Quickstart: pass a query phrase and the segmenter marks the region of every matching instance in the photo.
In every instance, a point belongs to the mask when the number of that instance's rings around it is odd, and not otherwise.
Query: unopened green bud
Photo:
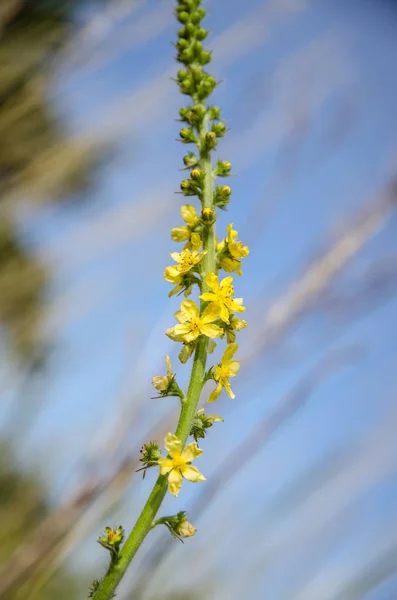
[[[210,150],[216,147],[217,143],[217,138],[214,132],[210,131],[211,132],[207,132],[204,138],[204,145],[207,150]]]
[[[157,466],[159,458],[161,458],[161,449],[159,445],[156,441],[151,441],[147,444],[144,444],[140,451],[141,454],[140,461],[143,465],[142,469],[146,469],[152,467]]]
[[[187,78],[189,76],[189,72],[187,70],[183,69],[182,69],[177,72],[177,78],[178,82],[180,82]]]
[[[199,24],[205,15],[205,10],[204,12],[204,16],[200,10],[196,10],[198,11],[194,11],[191,15],[191,22],[197,25]]]
[[[182,12],[177,12],[177,19],[182,23],[187,23],[189,20],[189,14],[185,11],[180,11]]]
[[[204,65],[209,63],[210,61],[211,63],[212,55],[210,51],[203,50],[200,55],[200,64]]]
[[[195,166],[199,163],[199,159],[193,154],[195,153],[191,153],[189,154],[184,156],[183,161],[186,167],[190,168]]]
[[[188,40],[184,38],[180,38],[176,44],[178,49],[181,50],[182,50],[188,47],[189,45],[189,44]]]
[[[186,128],[182,128],[180,131],[180,136],[183,142],[186,143],[193,143],[197,141],[197,139],[192,129]]]
[[[229,186],[225,185],[224,186],[218,187],[216,188],[214,196],[214,203],[215,205],[221,207],[219,208],[224,208],[229,202],[229,198],[231,194],[231,189]]]
[[[196,39],[200,41],[203,41],[208,36],[208,32],[205,28],[201,27],[197,29],[196,34]]]
[[[232,167],[231,163],[227,161],[218,161],[217,165],[215,169],[215,175],[223,177],[229,175]]]
[[[223,422],[224,420],[221,416],[213,414],[204,414],[204,408],[200,408],[197,412],[193,421],[192,427],[190,433],[191,437],[192,435],[197,442],[199,438],[204,438],[207,433],[207,429],[211,428],[215,422]]]
[[[226,127],[224,123],[214,123],[213,125],[212,123],[211,131],[213,131],[216,135],[218,138],[224,136],[226,132]]]
[[[221,112],[220,108],[216,106],[213,106],[208,109],[208,116],[210,120],[218,120],[220,117]]]

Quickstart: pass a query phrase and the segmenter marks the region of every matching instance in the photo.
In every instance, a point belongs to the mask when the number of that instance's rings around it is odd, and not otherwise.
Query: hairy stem
[[[116,560],[113,560],[100,586],[95,594],[95,600],[110,600],[133,558],[151,529],[154,520],[167,491],[167,476],[159,475],[150,495],[134,527],[121,550]],[[202,335],[198,341],[194,357],[191,375],[185,402],[182,403],[178,424],[175,432],[185,446],[197,408],[203,386],[207,356],[208,338]],[[206,252],[201,265],[202,292],[208,291],[205,281],[206,275],[210,272],[215,272],[215,236],[214,225],[210,225],[203,236],[203,248]],[[200,149],[200,167],[205,176],[202,203],[204,208],[213,208],[213,174],[210,153]],[[199,131],[199,135],[202,139],[208,131],[208,119],[205,117]],[[201,308],[205,305],[202,301]]]

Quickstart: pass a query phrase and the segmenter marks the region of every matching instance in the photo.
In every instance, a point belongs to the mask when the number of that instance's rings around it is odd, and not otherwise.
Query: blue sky
[[[86,456],[102,447],[119,414],[135,409],[133,431],[120,453],[126,455],[142,441],[140,437],[155,420],[166,415],[173,401],[151,401],[150,378],[162,368],[162,355],[172,347],[162,331],[172,323],[178,300],[167,300],[168,286],[161,275],[174,248],[168,230],[180,221],[178,188],[183,147],[174,141],[178,133],[177,113],[182,100],[169,76],[176,71],[171,43],[175,35],[171,1],[147,0],[121,20],[108,20],[105,37],[82,37],[54,77],[52,104],[73,136],[116,145],[112,159],[99,174],[87,203],[42,208],[21,223],[35,250],[53,270],[47,302],[50,310],[43,334],[56,344],[41,393],[43,404],[22,445],[21,458],[29,468],[40,468],[55,506],[69,493],[66,483],[76,483]],[[267,310],[319,255],[336,243],[358,211],[375,202],[394,172],[397,155],[397,88],[394,76],[397,58],[397,9],[393,3],[355,0],[261,1],[213,0],[208,2],[209,46],[215,48],[211,70],[222,82],[214,96],[231,130],[219,148],[219,157],[232,161],[237,176],[231,180],[233,191],[229,212],[218,219],[219,233],[232,221],[252,250],[241,277],[236,283],[238,295],[244,295],[250,327],[241,334],[241,353],[252,354],[255,335],[265,332]],[[212,430],[199,466],[210,480],[212,471],[266,414],[271,414],[283,396],[330,348],[359,344],[364,357],[327,378],[314,391],[307,406],[285,424],[210,505],[201,519],[199,536],[169,556],[183,573],[177,585],[186,585],[189,573],[198,583],[204,575],[211,581],[213,598],[332,599],[339,586],[371,556],[371,549],[393,541],[386,534],[395,524],[396,474],[390,456],[396,448],[387,424],[395,420],[396,301],[392,298],[360,320],[345,301],[341,314],[325,308],[305,317],[281,341],[241,372],[235,386],[237,397],[233,405],[223,396],[214,409],[225,416],[225,424]],[[370,267],[376,269],[396,253],[396,221],[393,215],[337,277],[332,289],[337,296],[362,284]],[[343,466],[308,494],[305,503],[275,517],[268,532],[272,498],[281,498],[293,481],[305,481],[305,475],[324,458],[344,450]],[[111,520],[131,525],[150,487],[151,473],[142,484],[135,478],[125,497],[127,502],[110,513]],[[104,555],[95,544],[97,527],[88,536],[84,560],[97,572]],[[187,508],[199,490],[186,485],[178,501],[167,499],[164,511]],[[393,581],[369,596],[375,600],[389,599],[397,590]],[[152,584],[170,587],[165,568]],[[382,477],[371,474],[379,465],[386,466]],[[389,453],[379,448],[383,430]],[[182,367],[181,382],[187,381],[188,368]]]

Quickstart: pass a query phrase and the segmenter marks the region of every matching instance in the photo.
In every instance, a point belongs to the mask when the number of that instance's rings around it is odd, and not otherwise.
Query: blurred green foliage
[[[53,111],[49,98],[53,71],[62,52],[73,40],[76,29],[73,19],[74,11],[84,4],[83,0],[3,0],[0,3],[0,202],[1,218],[0,241],[0,322],[8,331],[11,344],[19,358],[31,359],[34,353],[41,313],[41,301],[46,278],[43,267],[28,251],[19,238],[15,221],[17,211],[26,203],[62,200],[84,190],[91,182],[95,167],[100,157],[100,150],[79,139],[71,139]],[[104,4],[106,0],[96,0],[97,4]]]
[[[3,444],[0,448],[0,571],[3,564],[7,563],[12,552],[25,540],[27,535],[35,528],[48,513],[49,509],[46,499],[45,489],[40,480],[35,474],[23,472],[18,466],[9,448]],[[51,579],[35,596],[35,600],[71,600],[78,597],[78,583],[74,574],[69,573],[63,566],[58,572],[56,577]],[[2,595],[2,600],[21,600],[26,597],[27,591],[26,586]],[[31,580],[28,585],[32,584]]]

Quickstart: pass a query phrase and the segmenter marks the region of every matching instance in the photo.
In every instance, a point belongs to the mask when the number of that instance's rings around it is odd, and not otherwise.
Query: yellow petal
[[[202,315],[201,314],[201,319],[203,323],[208,323],[212,322],[217,319],[220,313],[220,308],[218,304],[214,302],[211,302],[205,309]]]
[[[217,252],[220,252],[225,248],[226,240],[223,240],[217,244],[216,248]]]
[[[168,433],[165,438],[164,441],[164,445],[166,449],[171,457],[180,456],[180,454],[182,450],[182,443],[180,439],[175,435],[171,433]]]
[[[167,336],[174,341],[178,342],[183,341],[183,337],[175,332],[175,327],[171,327],[173,328],[168,328],[165,333],[166,333]]]
[[[199,296],[202,300],[210,302],[218,300],[217,299],[217,295],[212,292],[207,292]]]
[[[177,228],[173,228],[171,231],[171,237],[173,241],[178,242],[189,240],[190,236],[190,230],[187,226],[182,226]]]
[[[192,233],[191,237],[190,238],[189,246],[192,251],[198,251],[200,248],[202,244],[202,241],[200,235],[197,233]]]
[[[165,280],[171,283],[178,284],[182,283],[182,276],[176,267],[170,266],[168,266],[165,270],[164,272],[164,276]]]
[[[240,365],[239,361],[235,360],[233,361],[227,361],[226,365],[225,365],[229,370],[230,374],[229,376],[231,377],[236,376],[239,371],[240,367]]]
[[[165,357],[166,366],[168,375],[172,375],[172,368],[170,359],[169,355],[166,354]]]
[[[167,389],[169,384],[169,380],[167,376],[153,376],[152,381],[152,386],[156,389],[161,392],[166,390]]]
[[[200,330],[202,334],[208,337],[213,339],[214,338],[220,337],[224,333],[223,329],[222,329],[216,325],[212,324],[205,324],[201,326]]]
[[[232,276],[228,276],[224,278],[223,279],[220,283],[220,288],[222,289],[226,287],[232,286],[234,280]]]
[[[240,273],[239,272],[241,266],[241,262],[237,260],[226,257],[222,259],[220,264],[223,270],[227,272],[237,272],[238,274],[242,274]]]
[[[221,320],[228,324],[229,324],[229,311],[226,305],[222,303],[223,304],[219,304],[220,310],[220,315]]]
[[[164,457],[157,460],[160,468],[160,473],[161,475],[165,475],[169,473],[173,468],[173,463],[172,459],[166,458]]]
[[[188,462],[190,462],[201,455],[203,451],[198,446],[196,442],[192,442],[182,451],[181,458],[182,458]]]
[[[181,488],[182,484],[182,475],[179,470],[180,469],[174,469],[169,473],[168,478],[168,488],[171,494],[172,494],[176,497],[177,497]]]
[[[193,341],[197,336],[197,335],[192,337],[192,333],[191,326],[189,323],[182,323],[184,324],[180,324],[176,325],[173,329],[174,333],[175,336],[179,338],[175,341]]]
[[[171,297],[177,294],[183,290],[183,286],[181,285],[175,285],[170,292],[169,291],[168,297]]]
[[[196,467],[190,465],[186,465],[181,468],[181,470],[183,477],[192,482],[194,482],[205,481],[206,479],[198,470]]]
[[[222,386],[219,382],[217,386],[210,395],[208,399],[208,402],[211,403],[217,400],[221,393],[222,389]]]
[[[206,414],[206,418],[211,421],[212,424],[216,422],[224,422],[224,421],[223,417],[220,416],[215,414]]]
[[[209,288],[216,292],[219,288],[218,276],[211,272],[207,274],[205,281]]]
[[[197,306],[193,300],[183,300],[181,303],[180,308],[182,313],[183,313],[190,319],[194,318],[199,316],[199,310]]]
[[[232,358],[238,349],[238,344],[230,344],[226,349],[223,355],[222,360],[221,362],[224,363]]]
[[[230,383],[226,380],[223,380],[223,386],[225,389],[230,398],[234,399],[235,397],[235,395],[231,389]]]
[[[242,305],[243,303],[243,298],[236,298],[230,302],[229,308],[231,312],[244,312],[246,309],[247,308]]]
[[[233,317],[231,320],[231,324],[232,328],[236,331],[239,331],[244,328],[247,327],[248,323],[244,320],[236,317]]]
[[[176,262],[179,263],[181,259],[182,253],[175,252],[171,252],[173,253],[170,253],[170,257]]]
[[[190,204],[186,204],[181,207],[180,212],[181,215],[183,220],[191,227],[195,226],[198,221],[198,219],[196,211],[194,206]]]

